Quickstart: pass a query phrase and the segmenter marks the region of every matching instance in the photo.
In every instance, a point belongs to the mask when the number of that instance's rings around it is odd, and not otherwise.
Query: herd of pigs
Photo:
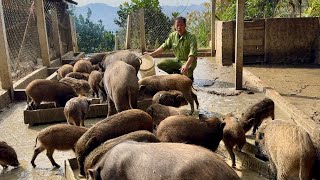
[[[81,59],[62,66],[57,72],[58,81],[54,80],[34,80],[26,88],[28,109],[38,109],[41,102],[54,102],[57,107],[64,107],[64,111],[68,124],[59,124],[50,126],[40,131],[37,137],[31,164],[36,167],[35,161],[38,154],[45,150],[47,155],[53,166],[59,167],[52,156],[55,150],[73,150],[77,158],[80,174],[88,179],[233,179],[240,179],[233,169],[236,165],[234,147],[240,151],[246,142],[246,133],[253,127],[252,134],[256,134],[256,156],[268,159],[274,178],[279,179],[286,179],[291,176],[298,177],[302,179],[312,179],[314,162],[316,157],[315,148],[308,133],[296,125],[282,120],[274,120],[274,102],[270,99],[266,98],[248,108],[239,119],[230,114],[225,115],[222,119],[215,117],[207,117],[200,114],[198,119],[192,116],[194,109],[194,101],[199,108],[199,103],[190,79],[183,75],[177,74],[148,76],[139,80],[137,74],[141,64],[141,59],[130,51],[118,51],[106,53],[98,53],[86,59]],[[102,103],[108,103],[108,115],[106,119],[100,121],[89,128],[85,128],[84,121],[90,107],[89,94],[100,99]],[[5,168],[9,166],[20,166],[15,150],[5,142],[0,142],[0,164]],[[224,162],[215,152],[221,140],[223,141],[232,161],[232,168]],[[152,97],[152,105],[145,111],[137,109],[137,102],[147,97]],[[191,111],[187,112],[178,107],[189,104]]]

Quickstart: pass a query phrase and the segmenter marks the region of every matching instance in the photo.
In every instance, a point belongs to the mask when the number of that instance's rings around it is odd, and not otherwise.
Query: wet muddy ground
[[[23,112],[27,102],[19,102],[10,105],[0,113],[0,140],[5,141],[16,149],[21,166],[15,169],[11,168],[5,169],[0,168],[0,179],[64,179],[64,160],[74,158],[74,153],[71,151],[62,152],[57,150],[53,156],[56,161],[62,167],[58,168],[53,168],[50,162],[43,151],[36,159],[37,168],[33,168],[30,163],[33,152],[33,148],[35,144],[35,138],[40,130],[50,125],[50,124],[34,126],[29,126],[23,123]],[[206,58],[199,58],[198,65],[194,75],[195,79],[194,84],[200,105],[199,110],[196,111],[195,116],[200,113],[210,116],[214,115],[220,117],[223,115],[232,112],[236,117],[240,117],[241,113],[251,105],[265,98],[263,93],[254,91],[254,87],[246,83],[248,90],[240,91],[234,90],[234,67],[221,67],[215,64],[214,59]],[[257,173],[238,165],[237,172],[242,179],[250,180],[251,179],[265,179]],[[276,107],[275,118],[287,119],[288,115]],[[85,125],[89,127],[98,121],[103,118],[98,119],[90,119],[85,121]],[[225,158],[225,159],[230,166],[230,160]],[[189,109],[188,105],[181,108]],[[157,74],[162,72],[157,70]]]
[[[278,92],[292,104],[312,119],[320,122],[320,65],[295,65],[289,66],[277,65],[256,65],[254,66],[246,66],[245,68],[258,77],[264,82],[268,85],[273,88]]]

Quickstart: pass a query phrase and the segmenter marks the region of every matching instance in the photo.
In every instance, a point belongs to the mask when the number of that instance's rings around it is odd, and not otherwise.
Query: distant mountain
[[[110,31],[114,31],[118,30],[119,27],[114,23],[114,20],[118,18],[117,11],[120,9],[117,7],[113,7],[103,3],[93,3],[85,6],[77,7],[76,6],[75,14],[78,15],[82,14],[82,15],[86,16],[89,7],[92,11],[92,13],[91,20],[94,22],[98,22],[101,18],[103,25],[104,25],[106,30]],[[179,12],[181,16],[186,16],[188,12],[189,13],[196,10],[197,11],[201,11],[205,10],[204,6],[200,5],[196,5],[192,4],[194,5],[184,6],[162,6],[162,12],[166,15],[171,18],[173,12]]]

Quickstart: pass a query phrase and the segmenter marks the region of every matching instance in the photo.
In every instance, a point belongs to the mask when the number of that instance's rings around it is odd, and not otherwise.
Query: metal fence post
[[[129,49],[131,48],[130,44],[131,46],[131,15],[128,15],[127,20],[127,27],[126,36],[126,40],[125,49]]]
[[[144,10],[142,7],[139,11],[140,19],[140,37],[141,49],[142,53],[146,51],[145,35],[145,27],[144,14]]]
[[[39,40],[41,52],[41,56],[43,65],[48,67],[50,66],[50,62],[49,49],[47,33],[45,16],[43,0],[36,0],[36,9],[37,23],[37,27],[39,36]]]
[[[12,78],[9,64],[10,60],[10,56],[9,55],[7,38],[3,11],[2,0],[0,0],[0,55],[1,53],[0,60],[0,76],[2,87],[2,89],[7,89],[5,90],[11,91],[11,95],[12,95],[13,87]]]

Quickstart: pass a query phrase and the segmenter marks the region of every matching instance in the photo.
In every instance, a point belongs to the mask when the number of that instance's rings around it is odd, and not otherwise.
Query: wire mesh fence
[[[37,28],[37,24],[35,14],[35,4],[33,0],[18,1],[12,0],[2,1],[7,36],[10,60],[10,66],[13,82],[25,76],[34,70],[42,66],[42,62],[38,59],[40,56],[40,50],[38,33]]]
[[[2,4],[8,44],[8,50],[10,58],[9,64],[13,83],[24,77],[33,71],[43,66],[41,58],[41,52],[40,48],[35,4],[35,0],[4,0]],[[54,43],[53,26],[53,20],[52,11],[56,11],[59,18],[58,20],[60,29],[61,38],[64,46],[63,53],[66,53],[71,45],[70,37],[66,34],[70,32],[70,25],[67,18],[66,6],[61,3],[50,1],[52,0],[46,0],[44,3],[44,8],[46,23],[50,60],[57,58],[56,48]]]
[[[146,48],[150,50],[158,48],[168,37],[170,33],[174,31],[174,19],[179,16],[186,17],[187,21],[187,30],[196,36],[198,41],[198,48],[209,48],[209,44],[211,29],[210,19],[211,15],[211,5],[209,1],[200,5],[192,5],[183,3],[172,6],[161,6],[160,9],[154,9],[150,8],[144,9],[144,18],[145,38]],[[132,49],[137,49],[141,48],[141,44],[140,39],[141,35],[140,28],[141,15],[138,10],[130,14],[131,18],[131,37],[130,44]],[[119,49],[125,49],[127,24],[118,31],[119,43]]]
[[[72,44],[71,32],[70,23],[69,13],[68,13],[66,5],[60,4],[56,7],[57,9],[58,23],[60,36],[62,47],[62,54],[64,54],[67,52],[72,50],[73,49]]]

